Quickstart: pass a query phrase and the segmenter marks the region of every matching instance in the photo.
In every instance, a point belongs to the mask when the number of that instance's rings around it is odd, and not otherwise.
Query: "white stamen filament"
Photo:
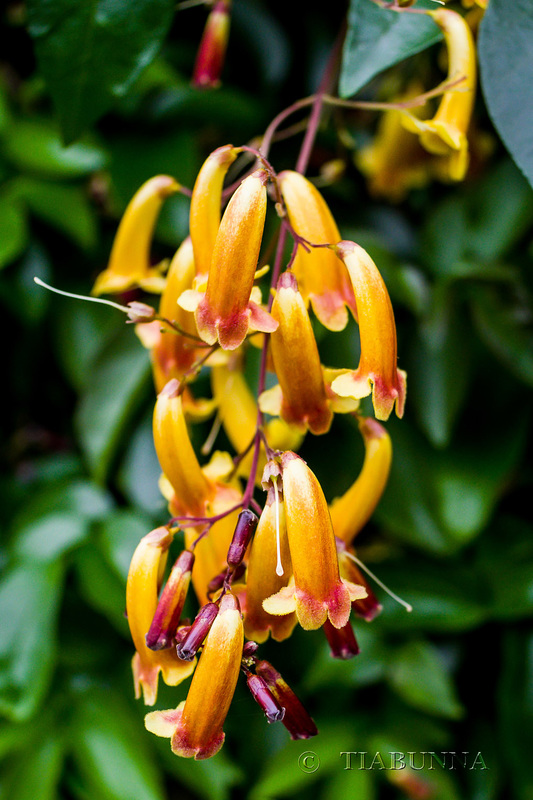
[[[128,314],[132,310],[127,307],[106,299],[75,294],[58,289],[47,284],[38,277],[34,276],[34,282],[38,285],[50,291],[63,296],[75,299],[107,305],[119,310],[124,313]]]
[[[345,551],[346,555],[374,580],[384,591],[406,609],[407,612],[412,612],[413,608],[412,606],[401,598],[386,586],[369,568],[354,555],[347,551]]]
[[[277,476],[273,476],[272,481],[274,486],[275,494],[276,518],[276,541],[277,557],[276,574],[280,577],[284,576],[284,572],[281,560],[280,531],[280,519],[279,498],[277,486]]]

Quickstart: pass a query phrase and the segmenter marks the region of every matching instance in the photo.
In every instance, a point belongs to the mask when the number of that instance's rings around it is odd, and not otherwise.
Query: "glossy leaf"
[[[442,40],[442,34],[431,18],[426,16],[407,12],[397,12],[387,9],[367,0],[351,0],[348,18],[348,29],[343,52],[343,59],[340,80],[340,97],[347,98],[354,94],[382,71]],[[416,7],[433,8],[433,3],[419,2]]]
[[[533,10],[529,0],[515,0],[511,7],[505,0],[491,0],[480,27],[479,44],[480,75],[483,92],[491,118],[502,140],[513,158],[533,186],[533,146],[529,132],[533,123]]]
[[[65,141],[72,142],[89,125],[110,109],[115,101],[126,94],[142,71],[155,57],[171,23],[174,5],[170,0],[140,0],[133,5],[127,0],[95,0],[85,3],[69,0],[50,3],[45,0],[32,0],[29,4],[29,30],[34,39],[37,58],[56,107]]]
[[[1,191],[0,196],[0,269],[11,263],[23,253],[28,243],[28,235],[26,214],[23,206],[10,191]]]

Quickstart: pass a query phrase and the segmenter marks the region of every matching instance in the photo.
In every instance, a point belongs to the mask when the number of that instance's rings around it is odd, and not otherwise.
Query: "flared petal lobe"
[[[328,617],[336,628],[344,627],[349,618],[352,600],[366,596],[365,589],[340,579],[335,539],[326,500],[318,481],[305,462],[294,453],[287,452],[282,455],[282,479],[288,540],[294,579],[294,588],[289,586],[264,601],[263,607],[270,614],[285,614],[295,610],[301,626],[307,630],[318,629]]]
[[[308,252],[303,246],[299,246],[292,268],[306,305],[310,302],[317,317],[324,326],[333,331],[343,330],[348,322],[347,307],[355,314],[356,308],[354,294],[344,265],[337,260],[332,252],[326,248],[309,248]],[[278,181],[291,225],[297,234],[307,241],[317,244],[335,244],[341,240],[337,226],[326,203],[318,190],[302,175],[293,171],[284,171],[279,174]]]
[[[145,637],[149,630],[157,608],[159,583],[172,537],[166,527],[159,527],[142,539],[135,551],[130,566],[127,583],[126,602],[128,622],[136,651],[132,664],[134,678],[135,696],[139,699],[142,689],[145,705],[152,705],[156,702],[159,671],[168,685],[176,685],[189,676],[194,668],[194,663],[181,662],[173,649],[154,651],[147,647]]]
[[[282,419],[289,423],[304,429],[308,428],[313,434],[324,434],[329,430],[333,418],[333,414],[327,402],[326,389],[318,349],[309,317],[295,277],[287,271],[280,278],[271,312],[273,317],[278,323],[278,327],[271,336],[271,349],[274,367],[278,379],[282,397],[280,410]],[[264,405],[260,396],[259,404],[263,411],[270,411]]]
[[[335,247],[338,255],[345,263],[350,275],[356,297],[361,347],[361,356],[357,370],[341,375],[333,381],[332,388],[338,395],[360,399],[371,394],[377,420],[387,420],[395,405],[397,417],[403,417],[406,387],[406,374],[397,368],[397,352],[396,329],[393,311],[388,292],[377,267],[366,251],[354,242],[344,241]]]
[[[240,670],[244,640],[241,614],[236,599],[231,595],[225,595],[220,604],[220,610],[207,636],[186,700],[173,710],[152,712],[145,717],[146,728],[157,735],[171,738],[171,746],[174,753],[183,757],[193,757],[197,760],[208,758],[216,754],[224,743],[223,725],[232,700]]]
[[[171,176],[159,175],[148,180],[137,192],[127,207],[119,225],[112,248],[108,267],[98,277],[92,291],[95,296],[107,293],[120,293],[132,287],[139,287],[152,292],[161,292],[165,285],[165,280],[158,270],[150,267],[150,248],[154,230],[158,215],[165,199],[179,191],[180,186]]]

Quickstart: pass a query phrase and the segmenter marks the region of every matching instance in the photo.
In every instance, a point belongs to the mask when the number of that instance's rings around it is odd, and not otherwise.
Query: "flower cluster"
[[[352,541],[370,517],[386,485],[391,459],[391,441],[382,423],[394,409],[401,418],[405,400],[405,375],[397,366],[396,325],[386,285],[370,255],[354,242],[343,241],[324,198],[307,178],[295,171],[276,172],[260,152],[227,144],[211,153],[200,170],[190,198],[190,232],[167,268],[150,264],[150,243],[158,211],[166,198],[182,188],[172,177],[158,176],[148,181],[133,198],[121,221],[108,268],[97,278],[94,293],[122,292],[133,287],[162,292],[158,310],[139,302],[130,304],[130,316],[150,353],[157,396],[153,417],[153,438],[162,473],[160,488],[168,503],[170,522],[146,534],[133,554],[127,585],[127,615],[136,652],[133,659],[134,691],[148,706],[156,702],[159,674],[171,686],[193,675],[186,701],[176,708],[148,713],[145,726],[156,735],[169,737],[175,754],[198,759],[214,756],[224,741],[223,724],[241,673],[269,722],[282,721],[293,739],[316,735],[316,725],[276,669],[257,655],[258,646],[268,638],[284,641],[298,624],[307,631],[322,628],[334,657],[348,658],[358,653],[351,615],[370,621],[382,608],[359,567]],[[352,414],[357,420],[366,451],[361,471],[347,492],[329,505],[314,472],[296,452],[307,434],[326,435],[336,413]],[[333,333],[345,329],[350,314],[358,321],[361,349],[359,364],[333,370],[322,365],[310,315]],[[190,424],[215,414],[214,441],[221,426],[235,453],[215,451],[203,465],[190,439]],[[280,222],[267,302],[259,284],[271,269],[261,262],[270,197]],[[244,367],[251,348],[262,350],[256,396],[245,379]],[[210,370],[212,397],[195,397],[195,381],[201,370]],[[191,582],[200,608],[193,621],[182,617]],[[250,163],[251,155],[257,165],[225,191],[229,171]],[[181,541],[183,549],[168,572],[165,565],[173,540]],[[375,417],[361,414],[360,400],[371,394]],[[290,258],[285,244],[290,235],[294,242]]]

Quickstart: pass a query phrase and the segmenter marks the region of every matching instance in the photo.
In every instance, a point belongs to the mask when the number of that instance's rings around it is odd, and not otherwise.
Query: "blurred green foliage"
[[[410,375],[406,419],[389,423],[395,457],[387,493],[360,540],[360,555],[387,584],[414,606],[411,614],[380,593],[385,611],[372,623],[355,627],[362,653],[350,662],[333,662],[321,634],[297,631],[288,642],[263,647],[313,714],[321,733],[314,741],[290,742],[284,729],[271,728],[240,685],[226,723],[227,741],[223,751],[209,762],[184,761],[144,731],[142,706],[133,700],[124,594],[129,560],[140,537],[167,518],[149,426],[153,397],[148,354],[114,311],[49,295],[33,283],[33,276],[85,295],[106,261],[119,216],[138,185],[157,172],[168,172],[189,186],[209,150],[226,143],[241,144],[262,133],[277,112],[314,90],[346,8],[305,4],[293,17],[282,2],[236,1],[223,87],[212,93],[193,91],[188,81],[205,17],[202,7],[175,13],[167,0],[109,3],[9,2],[1,13],[0,116],[0,300],[4,325],[8,403],[2,415],[1,541],[0,628],[0,796],[9,800],[160,800],[177,797],[206,798],[380,798],[433,797],[439,800],[532,800],[529,748],[533,738],[533,552],[531,430],[533,374],[531,188],[498,139],[480,96],[476,106],[477,125],[495,140],[491,158],[473,167],[465,184],[414,190],[400,206],[372,198],[354,164],[348,142],[368,139],[376,116],[352,111],[326,117],[308,173],[313,177],[325,161],[341,157],[347,166],[339,182],[323,190],[344,234],[366,246],[384,274],[396,311],[401,365]],[[481,32],[484,91],[497,128],[522,170],[532,177],[523,138],[531,128],[531,41],[517,31],[532,28],[531,8],[492,0]],[[302,449],[331,499],[345,489],[361,468],[362,448],[354,421],[337,418],[328,441],[308,437]],[[406,43],[405,35],[384,24],[390,58],[354,62],[362,0],[351,3],[350,47],[345,50],[341,85],[346,96],[374,78],[362,94],[370,99],[380,92],[379,72],[434,41]],[[346,769],[344,752],[453,751],[469,753],[466,769],[381,770]],[[158,226],[157,255],[168,256],[187,232],[187,201],[182,197],[171,200]],[[340,337],[321,332],[321,355],[330,364],[356,363],[358,344],[354,325]],[[442,78],[435,47],[398,66]],[[275,143],[271,157],[276,169],[294,166],[299,138]],[[513,120],[501,110],[502,80],[512,72],[521,80],[505,99],[515,98]],[[175,705],[187,689],[161,687],[161,705]],[[311,751],[319,760],[317,771],[307,771],[300,755]],[[488,769],[470,768],[479,752]],[[512,33],[498,36],[502,14]]]

